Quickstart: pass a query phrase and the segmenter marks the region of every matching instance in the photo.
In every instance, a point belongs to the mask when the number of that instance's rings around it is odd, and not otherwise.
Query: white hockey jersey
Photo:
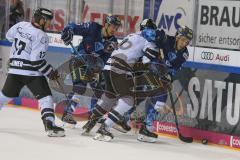
[[[118,49],[113,52],[111,56],[107,62],[107,66],[106,64],[104,68],[106,70],[111,70],[121,74],[122,73],[126,73],[124,67],[120,67],[121,66],[120,65],[125,66],[133,67],[134,65],[139,59],[140,58],[144,56],[144,52],[146,52],[147,48],[148,48],[157,52],[158,52],[157,45],[156,47],[155,43],[147,41],[141,34],[141,32],[137,32],[137,33],[130,34],[125,38],[124,39],[122,45],[120,45]],[[115,57],[120,58],[122,62],[117,62],[118,63],[122,63],[116,68],[116,65],[112,65],[110,64],[116,63],[116,61],[114,58]]]
[[[9,69],[8,73],[21,75],[32,76],[43,76],[41,75],[47,76],[53,69],[51,65],[47,63],[47,62],[44,58],[46,54],[46,52],[48,48],[48,42],[49,42],[47,34],[34,26],[29,22],[19,22],[10,28],[6,34],[6,38],[10,41],[13,42],[12,45],[10,53],[9,65]]]

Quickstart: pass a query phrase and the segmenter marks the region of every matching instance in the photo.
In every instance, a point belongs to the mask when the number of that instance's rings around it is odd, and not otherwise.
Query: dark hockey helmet
[[[53,12],[52,11],[45,8],[39,8],[35,10],[34,14],[34,18],[38,21],[42,18],[46,19],[47,20],[52,20],[53,18]]]
[[[190,40],[191,41],[193,37],[193,30],[186,26],[181,26],[176,33],[176,36],[183,36]]]
[[[105,22],[106,23],[111,24],[117,26],[121,26],[121,21],[117,15],[110,15],[106,17]]]
[[[155,29],[153,30],[157,29],[157,27],[155,23],[152,19],[145,19],[141,22],[140,27],[140,31],[144,30],[146,27],[148,28]]]

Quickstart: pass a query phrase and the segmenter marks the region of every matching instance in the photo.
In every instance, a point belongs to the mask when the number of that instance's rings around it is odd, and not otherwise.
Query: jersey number
[[[19,38],[15,38],[15,48],[18,56],[19,55],[20,55],[23,50],[25,49],[26,45],[26,43],[20,40],[17,39]]]

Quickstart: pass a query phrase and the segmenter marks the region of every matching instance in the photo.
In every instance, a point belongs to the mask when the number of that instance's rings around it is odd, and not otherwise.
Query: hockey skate
[[[121,116],[123,117],[111,128],[113,128],[118,131],[124,133],[126,133],[131,130],[130,123],[130,119],[131,113],[128,113],[128,112],[123,115],[125,116]]]
[[[74,119],[72,113],[64,112],[62,117],[61,120],[66,123],[73,125],[73,128],[77,123]]]
[[[105,117],[101,117],[98,121],[97,123],[102,124],[105,122],[106,118]]]
[[[114,138],[113,134],[109,131],[107,130],[106,125],[107,124],[103,123],[96,133],[96,136],[92,139],[96,140],[109,142],[110,141]]]
[[[131,128],[128,124],[128,123],[129,122],[124,119],[120,121],[113,126],[113,128],[120,132],[125,133],[126,133],[131,130]]]
[[[43,122],[45,129],[46,132],[49,137],[63,137],[65,136],[65,132],[63,128],[59,127],[54,125],[52,121],[44,119]]]
[[[141,128],[140,128],[137,140],[144,142],[156,143],[155,142],[157,141],[158,135],[154,133],[149,131],[146,126],[145,123],[144,126],[143,124]]]
[[[90,130],[91,131],[98,121],[98,119],[90,119],[82,128],[83,130],[82,135],[89,135]]]

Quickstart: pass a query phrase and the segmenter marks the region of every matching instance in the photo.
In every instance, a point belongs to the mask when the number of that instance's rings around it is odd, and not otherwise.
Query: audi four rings
[[[214,58],[214,53],[212,52],[207,52],[203,51],[201,54],[201,59],[208,60],[213,60]]]

